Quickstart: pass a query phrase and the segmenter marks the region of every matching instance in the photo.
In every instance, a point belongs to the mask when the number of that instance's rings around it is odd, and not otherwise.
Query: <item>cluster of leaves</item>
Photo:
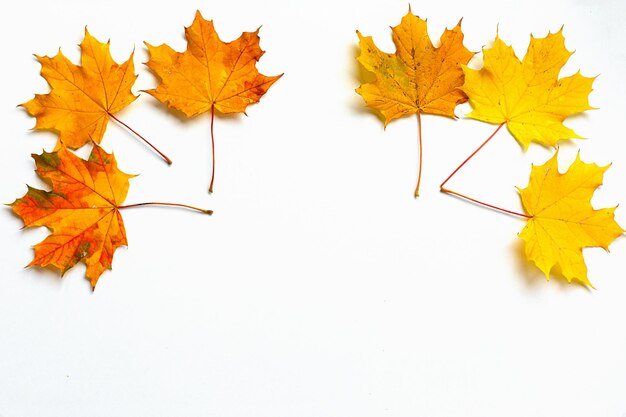
[[[26,194],[11,204],[13,211],[24,221],[25,227],[46,226],[52,233],[35,247],[35,256],[29,266],[54,267],[63,273],[82,260],[87,264],[86,276],[94,288],[101,274],[111,267],[113,255],[117,247],[128,244],[120,209],[148,205],[182,206],[210,215],[212,211],[177,203],[150,202],[122,205],[128,191],[131,176],[119,170],[115,158],[99,146],[110,118],[124,126],[147,143],[169,163],[169,159],[144,138],[114,115],[137,99],[131,89],[137,77],[134,73],[133,53],[123,64],[117,64],[111,57],[108,44],[98,42],[85,28],[85,36],[81,45],[81,65],[75,65],[60,52],[54,57],[36,56],[42,67],[41,74],[49,83],[51,92],[38,95],[22,105],[36,120],[35,129],[55,132],[59,136],[55,151],[34,155],[37,174],[52,187],[50,192],[29,187]],[[239,39],[229,43],[220,41],[211,21],[206,21],[197,11],[193,24],[185,30],[189,48],[183,53],[176,52],[166,45],[154,47],[147,44],[151,57],[147,65],[159,78],[159,86],[146,92],[189,117],[211,111],[211,134],[213,143],[213,124],[215,112],[226,113],[244,112],[248,104],[256,103],[267,90],[280,76],[268,77],[257,72],[256,63],[263,53],[259,46],[258,32],[244,32]],[[88,144],[93,145],[89,160],[82,160],[67,148],[76,149]],[[212,175],[210,190],[214,187]]]
[[[409,115],[417,116],[420,159],[415,197],[419,194],[422,166],[421,114],[432,114],[454,118],[456,105],[469,101],[473,110],[467,117],[498,125],[496,131],[456,168],[440,186],[441,191],[526,219],[527,223],[519,236],[526,242],[526,255],[548,278],[555,267],[567,278],[590,286],[582,253],[583,248],[596,246],[608,250],[609,243],[625,232],[614,220],[614,208],[594,209],[590,201],[607,168],[582,162],[579,156],[564,175],[558,172],[558,148],[544,165],[532,167],[528,187],[519,190],[524,213],[497,207],[446,188],[447,183],[504,125],[525,151],[532,142],[556,148],[558,141],[581,138],[562,123],[568,116],[591,109],[587,99],[594,79],[579,74],[559,78],[559,73],[572,54],[565,47],[562,31],[539,38],[532,37],[525,57],[520,61],[512,49],[497,36],[492,46],[483,50],[483,66],[479,71],[466,66],[475,54],[464,47],[461,22],[441,35],[440,46],[435,47],[428,36],[426,22],[409,11],[399,25],[391,29],[397,51],[393,55],[380,51],[371,38],[357,33],[361,50],[358,60],[376,79],[356,89],[367,105],[381,114],[386,125],[395,119]],[[177,203],[150,202],[122,205],[128,192],[130,176],[119,170],[114,157],[100,147],[109,119],[116,121],[140,138],[170,164],[170,159],[115,115],[138,98],[130,91],[135,81],[133,54],[121,65],[112,60],[108,44],[100,43],[85,29],[80,66],[73,64],[60,52],[54,57],[36,56],[42,67],[41,74],[50,84],[50,93],[38,95],[22,105],[36,120],[35,129],[53,131],[59,135],[55,151],[34,155],[37,174],[51,186],[50,192],[29,187],[26,194],[11,204],[13,211],[23,219],[25,226],[46,226],[52,233],[35,247],[35,256],[30,265],[55,267],[63,273],[82,260],[87,264],[86,275],[94,288],[101,274],[110,268],[115,248],[128,244],[120,209],[148,205],[181,206],[209,214],[213,211]],[[153,46],[146,43],[150,56],[147,65],[158,79],[158,87],[145,91],[173,110],[190,118],[208,112],[211,116],[212,170],[209,192],[213,191],[215,172],[214,120],[216,113],[243,113],[249,104],[256,103],[281,76],[265,76],[256,70],[256,63],[264,53],[260,48],[258,32],[244,32],[237,40],[227,43],[220,40],[211,21],[205,20],[198,11],[192,25],[185,29],[187,51],[177,52],[167,45]],[[83,160],[70,151],[88,144],[93,145],[89,160]]]
[[[376,79],[361,86],[355,91],[362,96],[366,104],[381,114],[385,125],[398,117],[417,114],[420,157],[418,180],[415,194],[417,198],[421,179],[422,151],[421,114],[426,113],[455,118],[455,106],[468,100],[473,110],[467,117],[498,125],[496,131],[471,154],[440,186],[442,192],[452,194],[482,205],[527,219],[527,224],[519,235],[525,242],[525,254],[548,278],[555,267],[569,281],[575,280],[590,286],[582,253],[584,247],[601,247],[607,250],[610,243],[625,232],[614,220],[614,208],[594,209],[590,202],[593,192],[601,184],[604,171],[608,168],[582,162],[578,157],[565,174],[558,173],[557,152],[543,165],[532,167],[528,186],[519,191],[525,214],[491,205],[446,188],[446,183],[505,125],[525,151],[532,142],[556,148],[558,141],[581,137],[562,123],[568,116],[592,109],[587,100],[592,88],[593,79],[579,74],[559,78],[559,73],[573,52],[566,50],[562,31],[539,38],[532,37],[525,57],[520,62],[512,49],[497,36],[492,46],[483,50],[483,67],[477,71],[466,66],[474,54],[464,47],[460,24],[442,34],[439,47],[434,47],[428,36],[426,22],[413,14],[410,9],[399,25],[392,28],[392,35],[397,51],[393,54],[381,52],[370,37],[364,37],[357,31],[361,50],[358,60]]]

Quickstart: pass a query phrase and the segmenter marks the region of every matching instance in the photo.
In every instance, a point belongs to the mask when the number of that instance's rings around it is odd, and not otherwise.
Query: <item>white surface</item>
[[[597,248],[584,251],[595,291],[545,278],[520,256],[522,221],[439,194],[438,183],[495,128],[477,121],[424,116],[424,175],[420,200],[412,198],[417,166],[415,118],[393,121],[385,131],[356,94],[356,29],[373,36],[379,46],[393,52],[389,29],[407,12],[407,1],[178,2],[174,4],[110,1],[15,2],[0,18],[3,55],[1,107],[3,150],[0,154],[1,201],[8,204],[26,191],[25,183],[41,187],[28,154],[54,147],[54,135],[28,132],[35,121],[14,106],[49,90],[31,53],[53,55],[59,47],[76,62],[85,24],[100,41],[110,38],[114,59],[123,61],[135,46],[139,77],[134,91],[154,87],[142,41],[184,49],[183,26],[189,25],[198,6],[226,41],[261,25],[261,47],[267,51],[258,66],[265,75],[286,74],[246,116],[216,119],[217,175],[214,195],[209,196],[209,116],[181,122],[145,93],[118,116],[148,137],[175,161],[169,168],[123,129],[111,122],[102,145],[115,153],[123,171],[142,174],[132,181],[127,203],[155,200],[185,202],[215,209],[213,218],[182,210],[147,208],[123,212],[130,245],[116,252],[113,271],[105,273],[92,294],[81,264],[61,278],[49,271],[23,268],[33,256],[29,247],[44,238],[47,230],[20,230],[21,223],[6,207],[0,214],[0,416],[5,417],[91,416],[342,417],[416,416],[509,417],[621,417],[626,415],[626,318],[625,238],[614,242],[610,255]],[[590,101],[600,109],[566,123],[591,140],[563,146],[561,155],[570,163],[580,145],[583,161],[614,164],[593,201],[598,207],[626,203],[626,144],[623,132],[626,55],[624,40],[625,2],[607,1],[445,2],[413,2],[413,12],[428,19],[432,38],[462,18],[468,48],[478,50],[493,39],[498,23],[501,37],[523,56],[531,32],[540,37],[565,25],[566,45],[576,51],[563,73],[599,74]],[[551,152],[534,145],[525,155],[507,132],[503,132],[451,182],[449,187],[512,209],[520,208],[515,186],[526,186],[531,162],[543,163]],[[620,207],[617,221],[626,226],[626,212]]]

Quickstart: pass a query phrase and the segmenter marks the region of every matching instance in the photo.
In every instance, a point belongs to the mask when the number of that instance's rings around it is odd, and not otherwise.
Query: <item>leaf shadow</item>
[[[45,140],[46,145],[42,146],[42,149],[54,149],[58,145],[59,131],[55,129],[51,128],[36,128],[34,124],[33,126],[26,131],[26,135],[31,136],[31,135],[38,138],[38,140]],[[18,107],[17,110],[30,117],[30,113],[22,107]]]
[[[23,272],[29,269],[36,271],[36,280],[33,285],[39,285],[38,281],[42,280],[45,281],[45,284],[53,287],[56,291],[61,291],[68,280],[72,282],[76,281],[90,289],[93,294],[96,288],[92,287],[90,282],[86,275],[86,271],[87,267],[84,259],[83,259],[67,270],[63,272],[58,268],[52,265],[43,266],[37,265],[28,265],[23,268]],[[111,270],[106,270],[104,274],[99,279],[111,273]]]
[[[37,271],[37,277],[38,281],[41,278],[45,280],[47,284],[52,285],[59,290],[63,284],[63,276],[58,268],[51,266],[46,266],[44,267],[36,265],[31,266],[25,266],[24,269],[31,269]]]
[[[547,285],[557,285],[560,291],[571,291],[584,290],[590,294],[593,289],[576,280],[569,282],[564,276],[557,265],[551,271],[549,281],[545,276],[542,271],[538,268],[530,261],[526,257],[524,249],[524,241],[517,237],[509,246],[515,261],[514,265],[518,273],[516,274],[522,279],[526,289],[530,291],[536,291]]]

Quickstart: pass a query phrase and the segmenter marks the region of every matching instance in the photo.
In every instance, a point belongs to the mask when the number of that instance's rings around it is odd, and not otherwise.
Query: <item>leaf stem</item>
[[[154,202],[146,202],[142,203],[139,203],[127,205],[117,206],[118,209],[124,209],[137,207],[151,205],[163,206],[176,207],[180,207],[189,209],[201,212],[210,215],[214,214],[212,210],[204,209],[189,205],[176,203]]]
[[[213,193],[213,186],[215,174],[215,156],[214,133],[214,124],[215,110],[215,106],[216,105],[212,104],[211,111],[211,123],[210,127],[211,133],[211,139],[212,161],[212,171],[210,184],[209,189],[209,193]]]
[[[422,138],[421,117],[421,113],[418,109],[417,114],[418,139],[419,153],[419,159],[418,178],[416,187],[414,195],[417,199],[419,196],[419,189],[421,181],[422,171]]]
[[[440,186],[441,191],[444,191],[444,186],[462,167],[482,149],[498,132],[505,124],[507,122],[502,122],[490,136],[471,154],[444,180]]]
[[[113,113],[108,112],[108,115],[114,120],[126,128],[142,140],[148,145],[156,152],[171,166],[172,162],[170,158],[169,158],[153,145],[146,139],[140,134],[118,118],[112,114]]]
[[[471,159],[492,139],[505,124],[507,122],[502,122],[490,136],[473,152],[441,183],[440,188],[441,192],[453,195],[486,207],[500,211],[505,213],[528,219],[533,217],[526,214],[506,209],[490,204],[481,201],[452,190],[445,188],[445,184]]]
[[[483,206],[503,212],[509,214],[529,219],[533,217],[523,213],[522,213],[506,209],[493,205],[486,203],[454,191],[445,188],[441,188],[441,192],[457,196],[461,198],[465,199]]]

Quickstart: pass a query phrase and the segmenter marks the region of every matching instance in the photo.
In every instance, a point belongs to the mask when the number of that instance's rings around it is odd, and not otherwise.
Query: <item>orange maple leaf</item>
[[[41,74],[49,84],[52,90],[47,94],[36,94],[33,99],[20,105],[37,119],[35,129],[55,131],[59,136],[59,142],[74,150],[92,141],[100,143],[106,129],[108,119],[134,101],[137,97],[130,90],[137,77],[134,73],[133,52],[123,64],[118,64],[112,59],[109,49],[109,43],[103,44],[90,35],[85,27],[85,36],[81,45],[81,65],[75,65],[59,51],[55,57],[36,56],[42,67]]]
[[[358,31],[360,54],[357,58],[364,68],[375,75],[375,81],[363,84],[355,91],[363,97],[368,106],[380,112],[384,118],[385,127],[390,121],[400,117],[413,114],[417,114],[420,157],[418,180],[414,196],[418,196],[422,162],[421,113],[427,113],[455,118],[454,112],[455,106],[468,100],[467,96],[458,88],[463,85],[464,79],[462,64],[467,64],[474,54],[464,47],[460,22],[451,30],[446,29],[441,37],[440,46],[435,47],[428,36],[426,21],[414,15],[410,9],[399,25],[392,28],[392,37],[397,50],[394,54],[385,53],[378,49],[370,36],[364,37]]]
[[[87,266],[86,275],[94,288],[104,269],[110,269],[114,251],[120,246],[127,245],[127,241],[123,221],[118,209],[128,193],[130,175],[119,170],[114,156],[107,153],[99,146],[95,145],[87,161],[78,157],[62,145],[54,152],[44,152],[40,155],[33,154],[37,174],[52,186],[52,191],[45,191],[29,187],[26,195],[11,204],[12,209],[24,222],[25,227],[47,226],[53,233],[34,247],[35,255],[29,266],[52,266],[57,268],[63,273],[84,259]]]
[[[127,208],[150,205],[182,207],[211,215],[213,211],[184,204],[155,202],[121,205],[125,199],[129,188],[129,179],[135,177],[119,170],[114,156],[95,144],[87,161],[81,159],[61,144],[55,152],[44,152],[40,155],[32,154],[36,164],[36,173],[52,187],[51,191],[38,190],[29,186],[26,194],[11,204],[12,210],[23,220],[25,227],[47,226],[52,232],[46,239],[34,246],[35,256],[28,266],[54,267],[64,273],[80,261],[84,259],[87,266],[86,275],[94,288],[100,276],[106,269],[110,269],[114,252],[119,246],[128,245],[122,217],[119,210]]]
[[[227,113],[245,112],[248,105],[259,101],[273,83],[283,75],[267,76],[260,74],[256,67],[256,63],[265,52],[260,49],[259,42],[258,29],[254,32],[244,32],[237,40],[227,43],[220,40],[212,22],[204,19],[198,10],[191,27],[185,28],[185,34],[188,44],[185,52],[177,52],[167,45],[153,46],[145,42],[150,54],[150,58],[146,65],[155,73],[159,80],[157,88],[145,91],[160,101],[190,117],[207,112],[211,112],[211,128],[212,144],[214,149],[213,130],[214,112]],[[213,150],[213,172],[210,189],[212,191],[214,173],[215,159]]]

